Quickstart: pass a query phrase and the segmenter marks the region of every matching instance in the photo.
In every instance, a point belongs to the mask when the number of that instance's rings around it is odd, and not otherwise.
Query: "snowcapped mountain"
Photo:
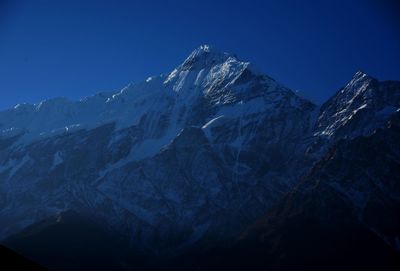
[[[250,63],[241,61],[235,57],[217,50],[205,44],[195,50],[182,64],[168,75],[163,75],[156,77],[149,77],[146,81],[136,84],[131,84],[116,93],[102,93],[77,101],[70,101],[64,98],[58,98],[47,100],[35,105],[26,104],[18,105],[11,109],[0,113],[1,133],[3,138],[20,135],[19,143],[29,143],[46,137],[73,132],[78,130],[94,128],[109,123],[116,123],[118,130],[129,127],[140,125],[140,121],[147,124],[143,138],[145,146],[139,149],[148,149],[148,145],[156,145],[150,153],[142,156],[154,154],[163,146],[172,140],[184,127],[192,125],[203,126],[205,130],[209,130],[218,123],[241,116],[247,117],[267,110],[276,114],[274,108],[288,106],[295,108],[308,107],[313,108],[312,104],[296,96],[288,89],[282,86],[270,78],[254,70]],[[138,152],[137,159],[143,158]],[[235,106],[239,106],[240,110],[236,110]]]
[[[200,222],[192,220],[202,218],[197,212],[217,203],[215,213],[232,210],[235,204],[245,209],[245,202],[253,202],[261,209],[253,208],[256,214],[288,189],[290,182],[285,176],[285,171],[290,170],[285,164],[301,151],[302,137],[312,128],[311,114],[315,106],[268,77],[259,73],[248,63],[208,46],[201,46],[167,76],[152,77],[139,84],[132,84],[115,94],[99,94],[77,102],[60,99],[48,100],[36,105],[19,105],[0,114],[3,147],[1,156],[2,192],[4,196],[2,204],[2,237],[52,213],[68,208],[76,201],[108,219],[112,215],[124,222],[149,225],[156,227],[167,219],[171,225],[178,219],[194,233],[195,226],[203,225],[203,232],[210,226],[209,216]],[[96,211],[105,200],[110,207]],[[266,198],[261,190],[267,190],[271,195]],[[126,213],[128,218],[120,216],[119,212]],[[186,154],[194,156],[189,160],[185,158]],[[194,149],[188,154],[187,149]],[[101,212],[115,212],[119,214]]]
[[[326,151],[341,141],[374,134],[375,129],[384,126],[387,121],[400,107],[400,83],[395,81],[381,82],[359,71],[346,86],[320,107],[304,99],[271,78],[261,73],[249,63],[204,44],[192,52],[186,60],[169,74],[151,77],[140,83],[131,84],[116,93],[101,93],[78,101],[56,98],[32,105],[22,104],[0,113],[0,238],[6,238],[46,218],[71,210],[103,222],[109,229],[127,237],[135,246],[161,254],[178,252],[198,244],[207,245],[232,238],[244,230],[295,187],[303,175],[309,173],[315,163],[326,157]]]

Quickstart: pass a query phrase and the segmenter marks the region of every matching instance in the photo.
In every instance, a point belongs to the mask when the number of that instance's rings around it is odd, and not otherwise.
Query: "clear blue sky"
[[[400,21],[397,17],[400,12],[395,0],[346,0],[258,1],[178,0],[94,1],[54,0],[10,1],[0,0],[0,110],[22,102],[38,102],[47,98],[62,96],[76,99],[101,91],[118,90],[130,82],[143,80],[149,76],[169,72],[177,65],[195,48],[201,44],[208,43],[224,51],[237,54],[241,59],[251,61],[261,70],[294,90],[299,90],[314,101],[321,102],[346,83],[359,68],[380,79],[400,79]]]

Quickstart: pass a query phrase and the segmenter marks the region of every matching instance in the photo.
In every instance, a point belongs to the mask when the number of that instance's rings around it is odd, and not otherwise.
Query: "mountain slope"
[[[178,67],[167,76],[152,77],[139,84],[133,84],[114,94],[99,94],[77,102],[71,102],[64,99],[49,100],[36,105],[25,105],[0,113],[0,126],[3,132],[0,159],[2,180],[0,184],[2,225],[0,236],[4,237],[60,211],[71,209],[92,213],[128,236],[142,235],[140,239],[146,244],[159,243],[154,237],[155,229],[163,227],[166,232],[176,231],[176,219],[179,219],[183,233],[177,231],[177,235],[192,236],[193,241],[225,224],[226,220],[218,222],[222,216],[229,221],[250,221],[290,188],[299,173],[291,167],[303,153],[303,137],[312,130],[311,116],[315,109],[313,104],[301,98],[269,77],[259,73],[249,64],[209,46],[200,46]],[[204,141],[204,148],[190,147],[192,141],[187,139],[186,132]],[[198,219],[197,215],[207,210],[212,205],[216,215]],[[187,156],[194,158],[192,165],[175,167],[186,162]],[[245,223],[232,223],[236,232]],[[191,204],[182,204],[186,198],[190,199]],[[188,147],[175,150],[179,144]],[[231,229],[221,236],[232,234]],[[246,212],[250,206],[253,213]],[[181,246],[188,241],[181,240]],[[187,172],[186,166],[193,171]]]
[[[400,233],[400,215],[399,164],[400,113],[396,113],[384,128],[377,131],[371,136],[339,141],[312,170],[292,192],[287,195],[263,217],[243,233],[231,247],[217,247],[211,250],[194,250],[174,260],[171,265],[178,267],[187,262],[186,270],[218,270],[222,269],[237,270],[292,270],[296,269],[307,270],[398,270],[400,266],[400,252],[398,244]]]
[[[67,211],[46,219],[28,227],[19,233],[8,238],[3,242],[6,246],[11,248],[47,267],[52,270],[126,270],[135,263],[136,267],[140,267],[140,262],[134,262],[134,253],[131,253],[128,243],[124,240],[116,233],[108,230],[105,225],[89,216],[85,216],[72,211]]]
[[[347,270],[362,269],[397,270],[400,266],[400,253],[398,243],[400,236],[400,197],[399,162],[400,114],[398,113],[391,118],[386,127],[367,137],[361,137],[348,141],[342,141],[335,145],[304,179],[300,185],[263,219],[245,233],[238,245],[241,249],[251,246],[270,258],[263,263],[267,265],[274,264],[288,270],[295,266],[307,266],[314,269],[326,268]]]
[[[101,93],[75,102],[59,98],[33,105],[25,104],[0,113],[0,240],[17,235],[30,227],[42,227],[41,221],[53,221],[59,214],[72,211],[79,217],[86,217],[126,240],[129,246],[161,258],[174,258],[191,251],[211,249],[219,244],[230,244],[246,229],[265,214],[278,217],[283,229],[288,227],[289,235],[295,237],[289,222],[292,213],[302,213],[305,209],[313,210],[312,221],[324,221],[327,215],[338,218],[337,227],[323,229],[320,236],[340,235],[337,228],[349,233],[360,232],[354,238],[376,244],[369,253],[379,248],[391,254],[398,241],[397,226],[398,195],[397,178],[398,135],[394,126],[377,133],[396,113],[400,105],[400,83],[393,81],[381,82],[359,71],[349,83],[319,108],[269,77],[260,73],[251,64],[205,44],[192,52],[186,60],[169,74],[152,77],[141,83],[131,84],[117,93]],[[19,238],[18,252],[35,246],[39,235],[32,239]],[[269,210],[278,203],[286,210],[281,216]],[[304,236],[310,236],[302,217],[293,222],[303,225]],[[270,240],[281,240],[282,232],[278,231]],[[59,234],[69,230],[65,227],[57,227]],[[266,225],[266,232],[276,228]],[[287,205],[296,207],[286,211]]]
[[[358,136],[371,134],[375,129],[383,126],[391,115],[400,107],[400,82],[396,81],[380,81],[360,71],[358,71],[347,85],[340,90],[321,106],[318,118],[315,127],[315,141],[309,151],[320,151],[321,146],[327,147],[331,143],[343,138],[353,138]]]

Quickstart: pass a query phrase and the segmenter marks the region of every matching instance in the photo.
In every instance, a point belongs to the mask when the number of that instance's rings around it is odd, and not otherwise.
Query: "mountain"
[[[33,249],[40,240],[53,240],[54,231],[61,235],[74,225],[86,225],[95,232],[103,232],[86,243],[94,245],[107,243],[113,238],[125,240],[121,254],[151,255],[159,259],[177,259],[191,251],[211,251],[222,244],[235,247],[237,237],[246,232],[261,218],[275,214],[277,206],[286,206],[289,198],[300,197],[290,202],[301,213],[302,208],[316,211],[315,219],[321,219],[326,215],[335,214],[335,208],[303,205],[310,201],[340,203],[344,197],[343,211],[351,213],[351,220],[367,233],[359,238],[370,238],[381,245],[397,250],[398,232],[380,224],[381,218],[375,215],[363,217],[362,205],[369,203],[376,213],[386,214],[392,228],[396,228],[399,192],[396,185],[396,155],[398,134],[389,131],[386,124],[396,116],[400,103],[400,83],[395,81],[379,81],[359,71],[351,81],[320,107],[315,105],[259,71],[251,64],[211,46],[203,45],[196,49],[176,68],[168,74],[148,78],[145,82],[131,84],[116,93],[102,93],[77,101],[58,98],[31,105],[23,104],[0,113],[0,236],[10,247],[42,261],[50,257],[46,249],[39,255]],[[332,164],[327,163],[335,151],[347,152],[346,157]],[[317,171],[328,184],[310,194],[317,181]],[[66,227],[55,223],[57,217],[67,217]],[[371,144],[377,144],[376,157],[369,152]],[[372,164],[356,160],[370,156]],[[114,268],[121,259],[110,256]],[[78,231],[67,235],[76,238],[84,234]],[[351,171],[354,160],[359,162],[357,171]],[[67,240],[60,240],[60,246],[70,247]],[[265,232],[275,228],[266,222]],[[379,140],[384,140],[386,145],[379,150]],[[289,212],[284,215],[283,223],[292,216]],[[390,140],[376,135],[391,134]]]
[[[295,177],[290,171],[290,162],[303,152],[303,135],[312,129],[311,113],[316,109],[313,104],[301,98],[272,79],[259,73],[248,63],[208,46],[200,46],[178,67],[166,76],[152,77],[140,84],[132,84],[115,94],[100,94],[75,102],[59,99],[49,100],[36,105],[17,106],[0,114],[0,122],[3,130],[2,149],[0,160],[2,181],[0,185],[1,203],[1,236],[5,237],[37,221],[69,209],[92,213],[107,220],[112,226],[132,236],[141,232],[143,243],[159,242],[154,235],[155,229],[175,232],[186,239],[195,241],[207,232],[219,231],[221,225],[233,220],[247,223],[288,190]],[[244,225],[229,224],[233,227],[226,232],[236,231]],[[249,205],[255,214],[248,213]]]
[[[396,81],[387,81],[381,82],[366,74],[359,70],[349,83],[321,106],[318,119],[316,123],[315,134],[317,138],[316,142],[312,145],[311,150],[319,150],[319,146],[330,146],[325,141],[336,141],[342,138],[353,138],[359,136],[371,134],[377,127],[382,127],[390,116],[398,110],[400,102],[400,82]]]

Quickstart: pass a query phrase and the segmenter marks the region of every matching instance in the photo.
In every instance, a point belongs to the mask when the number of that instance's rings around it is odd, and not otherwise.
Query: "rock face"
[[[398,242],[400,233],[400,199],[399,195],[400,181],[399,176],[400,164],[400,112],[394,114],[384,127],[367,136],[341,140],[332,146],[329,152],[305,175],[297,186],[256,222],[240,235],[238,235],[235,242],[228,247],[221,245],[208,250],[191,250],[169,262],[171,271],[185,266],[180,270],[354,270],[399,270],[400,262]]]
[[[253,256],[249,252],[242,254],[250,257],[240,263],[257,262],[261,268],[280,268],[284,270],[291,270],[299,265],[314,270],[353,270],[357,269],[374,270],[397,270],[400,266],[399,248],[400,224],[400,181],[399,177],[400,163],[400,112],[393,115],[384,128],[376,130],[372,135],[337,142],[331,149],[312,169],[303,179],[299,185],[281,201],[262,219],[246,231],[236,245],[236,253],[240,254],[247,249],[257,252]]]
[[[144,82],[130,85],[116,93],[101,93],[76,102],[59,98],[32,105],[24,104],[0,113],[0,237],[4,239],[46,218],[71,210],[105,224],[107,228],[125,236],[137,247],[162,255],[179,253],[189,247],[231,240],[277,203],[298,184],[302,176],[310,176],[328,160],[334,149],[351,152],[345,160],[319,171],[331,182],[329,193],[321,192],[318,196],[329,197],[331,193],[342,193],[360,213],[376,199],[391,201],[400,198],[397,178],[386,175],[383,163],[374,174],[365,169],[375,166],[359,160],[359,170],[342,176],[334,175],[336,169],[344,174],[348,168],[341,168],[359,157],[365,158],[367,147],[360,147],[360,152],[347,150],[348,140],[364,140],[362,136],[376,137],[375,129],[383,127],[400,106],[400,82],[380,82],[358,71],[350,82],[320,108],[297,95],[271,78],[259,72],[249,63],[209,46],[205,45],[198,48],[179,66],[169,74],[149,78]],[[400,237],[399,233],[373,223],[378,220],[366,217],[359,221],[367,223],[381,239],[395,247]],[[396,133],[380,154],[388,158],[394,157]],[[394,202],[389,216],[394,218],[399,206]],[[381,184],[383,175],[392,186]],[[391,159],[393,171],[399,160]],[[298,189],[308,191],[307,185],[299,185]],[[382,206],[377,203],[374,207],[378,213]],[[314,177],[306,183],[316,182]],[[379,140],[375,139],[378,149]]]
[[[342,138],[353,138],[359,136],[371,134],[377,127],[382,127],[389,117],[398,110],[400,102],[400,82],[396,81],[389,81],[381,82],[362,72],[358,71],[349,83],[321,106],[319,116],[316,125],[315,134],[317,138],[315,146],[330,146],[325,141],[336,141]]]

